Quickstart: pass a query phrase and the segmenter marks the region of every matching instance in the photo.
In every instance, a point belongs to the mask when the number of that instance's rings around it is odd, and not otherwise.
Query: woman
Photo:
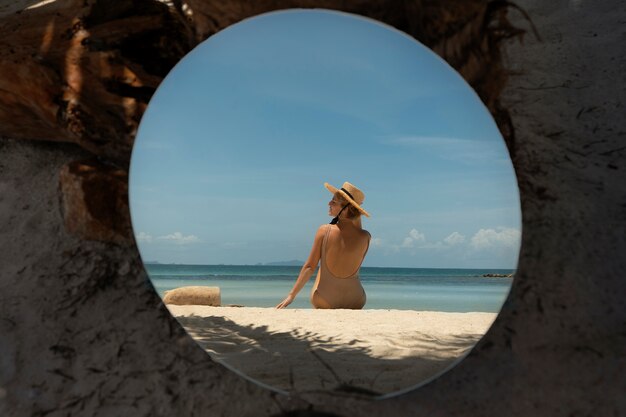
[[[330,223],[320,226],[315,236],[312,250],[288,296],[275,308],[284,308],[291,304],[317,267],[321,259],[321,264],[310,297],[311,304],[316,308],[333,308],[362,309],[367,298],[360,282],[358,273],[369,246],[371,235],[361,227],[361,213],[369,217],[369,213],[359,206],[364,202],[364,193],[349,182],[345,182],[340,190],[326,183],[323,185],[334,195],[329,204],[329,215],[334,217]]]

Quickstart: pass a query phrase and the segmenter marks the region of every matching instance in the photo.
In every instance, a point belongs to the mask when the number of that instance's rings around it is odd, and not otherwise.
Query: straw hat
[[[344,182],[341,188],[339,189],[325,182],[324,185],[332,194],[339,193],[352,205],[356,208],[363,214],[368,217],[370,217],[369,213],[360,206],[363,202],[365,198],[364,193],[354,185],[348,182]]]

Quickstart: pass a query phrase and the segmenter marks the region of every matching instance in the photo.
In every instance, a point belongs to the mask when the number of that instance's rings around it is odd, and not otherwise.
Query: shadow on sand
[[[356,392],[368,395],[382,395],[417,385],[444,371],[458,360],[481,338],[482,334],[451,335],[443,338],[413,331],[409,337],[390,337],[378,342],[378,352],[375,356],[371,341],[355,339],[349,341],[308,331],[295,329],[289,332],[269,331],[267,326],[243,326],[221,316],[200,317],[191,315],[175,317],[187,331],[214,359],[240,371],[251,378],[281,390],[302,392],[324,390]],[[381,349],[390,353],[387,358],[380,354]]]

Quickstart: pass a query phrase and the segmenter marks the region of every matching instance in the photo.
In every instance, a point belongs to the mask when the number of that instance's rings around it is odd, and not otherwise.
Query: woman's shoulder
[[[333,225],[327,224],[323,224],[319,226],[316,232],[316,237],[323,237],[329,230],[332,226]]]
[[[368,240],[368,242],[371,238],[371,234],[367,230],[360,228],[359,228],[357,232],[357,236],[359,236],[359,239],[364,240]]]

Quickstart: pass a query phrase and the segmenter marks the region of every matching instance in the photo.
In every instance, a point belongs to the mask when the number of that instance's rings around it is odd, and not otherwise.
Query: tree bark
[[[192,47],[186,24],[174,10],[159,2],[147,0],[123,1],[58,1],[3,17],[0,22],[0,135],[13,138],[68,142],[75,143],[94,154],[101,156],[124,167],[128,164],[134,137],[142,115],[152,94],[167,73]]]

